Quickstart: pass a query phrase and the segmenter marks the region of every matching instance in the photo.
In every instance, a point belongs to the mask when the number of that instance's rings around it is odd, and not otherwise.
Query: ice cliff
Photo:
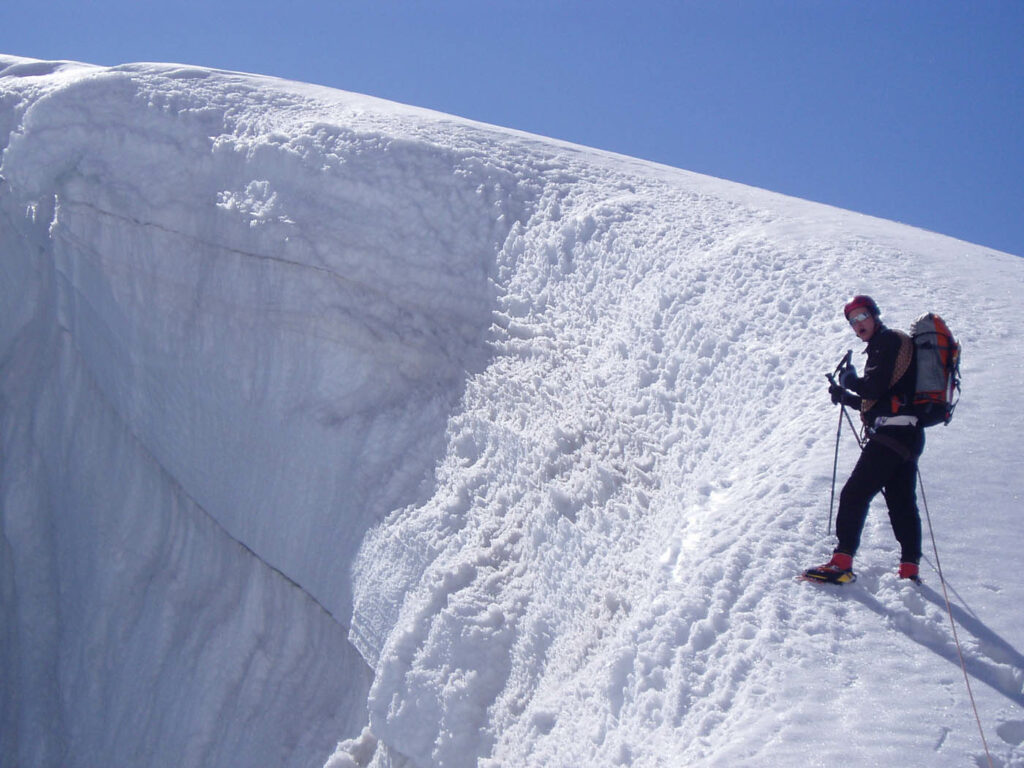
[[[845,604],[789,582],[791,572],[823,555],[835,426],[821,377],[853,342],[838,309],[852,291],[872,292],[897,326],[936,308],[963,334],[972,402],[963,406],[959,442],[940,433],[927,453],[934,496],[963,516],[988,512],[949,552],[954,570],[1020,550],[1013,514],[1022,475],[1022,415],[1007,399],[1020,372],[1002,367],[1006,348],[1020,345],[1021,260],[940,236],[687,173],[344,92],[167,63],[101,67],[0,56],[0,766],[563,765],[793,764],[810,751],[828,763],[844,745],[817,730],[813,701],[830,690],[853,712],[843,737],[864,740],[866,759],[930,751],[932,766],[978,755],[939,603],[905,594],[890,578],[884,512],[868,545],[863,600]],[[977,611],[972,662],[1006,764],[1021,765],[1022,721],[1019,586],[981,583],[960,586]],[[879,691],[893,679],[913,680],[938,671],[948,678],[924,728],[897,727],[882,744],[867,738],[899,709]],[[966,455],[979,458],[970,489],[954,478]],[[893,644],[923,652],[889,659]]]

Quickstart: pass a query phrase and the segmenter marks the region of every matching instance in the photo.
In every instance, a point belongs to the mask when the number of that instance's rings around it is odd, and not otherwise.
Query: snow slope
[[[840,313],[849,293],[871,292],[894,327],[929,309],[942,312],[964,343],[965,396],[952,427],[931,429],[921,471],[967,669],[994,765],[1024,767],[1024,587],[1003,575],[1024,543],[1019,520],[1024,418],[1019,410],[1024,264],[1018,258],[915,229],[639,161],[334,90],[189,66],[141,64],[110,68],[0,56],[0,491],[3,539],[0,545],[0,766],[186,765],[487,766],[987,765],[930,553],[920,590],[895,581],[895,548],[880,502],[867,524],[856,586],[829,590],[794,582],[793,572],[824,557],[837,412],[828,402],[823,376],[855,341]],[[841,437],[840,481],[856,457],[848,426]]]

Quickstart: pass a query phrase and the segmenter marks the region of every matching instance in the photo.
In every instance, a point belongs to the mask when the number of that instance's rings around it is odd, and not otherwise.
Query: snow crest
[[[839,311],[846,295],[870,291],[897,328],[926,310],[940,311],[963,342],[968,393],[951,428],[931,430],[922,470],[956,600],[954,612],[990,744],[1002,765],[1024,765],[1020,590],[980,568],[1015,556],[1024,423],[1013,398],[1019,373],[1005,359],[1023,341],[1016,323],[1024,274],[1020,260],[936,235],[667,168],[333,90],[193,67],[141,64],[107,68],[0,57],[0,445],[2,498],[0,765],[108,765],[554,766],[820,764],[958,765],[984,760],[933,567],[919,590],[897,583],[884,509],[871,511],[855,587],[822,592],[790,578],[823,555],[836,426],[822,377],[854,341]],[[840,472],[848,472],[857,450],[843,435]]]

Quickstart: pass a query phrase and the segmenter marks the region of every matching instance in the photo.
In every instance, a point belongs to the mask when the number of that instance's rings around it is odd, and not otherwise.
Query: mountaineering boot
[[[844,584],[854,581],[856,577],[852,570],[852,556],[844,553],[835,552],[828,563],[804,571],[803,578],[809,580],[829,583]]]
[[[901,562],[899,568],[898,575],[900,579],[909,579],[917,583],[921,583],[919,575],[919,568],[918,564],[910,562]]]

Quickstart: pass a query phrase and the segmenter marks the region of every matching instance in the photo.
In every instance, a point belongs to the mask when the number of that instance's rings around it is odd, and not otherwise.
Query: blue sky
[[[136,61],[170,61],[273,75],[355,91],[651,160],[911,224],[1024,256],[1024,0],[569,0],[244,0],[52,0],[37,2],[6,0],[0,8],[0,52],[45,59],[71,59],[107,65]]]

